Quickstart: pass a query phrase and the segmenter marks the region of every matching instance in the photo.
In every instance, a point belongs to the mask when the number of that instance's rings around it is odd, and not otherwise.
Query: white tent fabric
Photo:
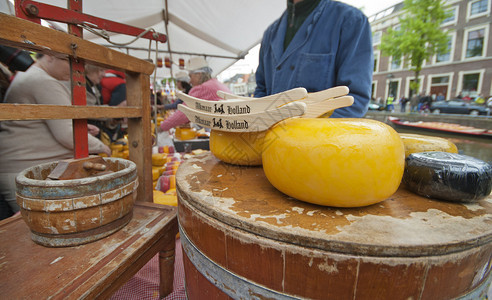
[[[286,8],[286,0],[144,0],[140,1],[128,0],[82,0],[84,13],[98,17],[146,29],[151,28],[160,33],[167,34],[168,43],[159,43],[158,48],[159,52],[158,56],[163,59],[167,57],[171,59],[173,76],[179,71],[178,62],[180,58],[186,61],[192,56],[201,55],[205,56],[211,67],[215,76],[246,55],[250,49],[260,42],[264,31]],[[112,48],[146,60],[149,56],[149,41],[145,39],[140,39],[126,47]],[[102,45],[111,46],[108,42],[102,38],[84,30],[84,38]],[[171,71],[168,67],[157,68],[156,78],[160,79],[171,77]],[[131,41],[133,37],[119,34],[110,36],[111,41],[122,43]],[[37,0],[40,2],[66,8],[67,0]],[[153,42],[150,58],[155,61],[156,42]],[[168,24],[166,33],[165,19],[168,15]]]

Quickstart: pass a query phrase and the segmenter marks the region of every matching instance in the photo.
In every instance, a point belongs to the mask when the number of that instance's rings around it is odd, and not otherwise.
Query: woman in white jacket
[[[19,172],[29,167],[43,163],[72,158],[74,149],[72,123],[72,119],[62,119],[58,120],[45,120],[1,121],[0,126],[0,194],[10,206],[13,212],[17,212],[19,208],[15,199],[15,178]],[[71,105],[70,91],[61,81],[70,79],[70,69],[68,60],[47,55],[43,55],[25,72],[20,72],[16,74],[6,93],[4,103],[40,104],[63,105]],[[89,153],[105,153],[110,154],[110,149],[94,136],[88,134]],[[94,133],[93,128],[89,128],[89,132]]]

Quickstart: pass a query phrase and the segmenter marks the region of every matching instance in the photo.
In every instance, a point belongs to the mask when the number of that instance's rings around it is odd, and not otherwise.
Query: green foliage
[[[391,28],[388,29],[387,33],[383,34],[380,47],[383,55],[398,58],[403,57],[405,62],[410,65],[410,69],[415,72],[415,78],[418,78],[420,72],[424,61],[429,58],[438,53],[447,53],[448,36],[446,31],[441,29],[440,24],[449,16],[446,12],[445,0],[404,0],[404,11],[399,18],[400,26],[398,30]],[[413,87],[418,88],[418,83]]]

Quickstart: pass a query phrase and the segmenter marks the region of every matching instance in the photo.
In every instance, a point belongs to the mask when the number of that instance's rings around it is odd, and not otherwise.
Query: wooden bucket
[[[118,158],[104,158],[109,168],[113,173],[80,179],[68,180],[45,180],[59,162],[48,163],[35,166],[22,171],[16,178],[17,190],[17,202],[20,206],[23,219],[30,228],[33,241],[44,246],[57,247],[78,245],[94,241],[107,236],[123,227],[131,220],[133,204],[136,199],[136,191],[138,184],[135,162]]]
[[[492,196],[474,204],[457,204],[426,199],[401,188],[390,198],[380,203],[364,208],[330,208],[302,202],[280,193],[268,182],[261,167],[244,167],[228,165],[219,161],[209,153],[189,159],[181,165],[177,173],[178,217],[184,256],[186,291],[189,299],[215,298],[220,299],[234,298],[249,299],[254,298],[285,299],[300,298],[325,299],[484,299],[491,280],[492,256]]]

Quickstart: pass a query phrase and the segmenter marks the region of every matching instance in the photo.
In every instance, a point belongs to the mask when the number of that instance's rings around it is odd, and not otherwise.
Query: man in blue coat
[[[349,107],[336,109],[331,117],[363,117],[367,111],[371,92],[373,64],[373,57],[370,25],[366,17],[360,10],[340,2],[329,0],[287,0],[287,9],[280,18],[271,25],[265,32],[261,43],[259,63],[256,73],[256,84],[255,97],[261,97],[277,93],[298,87],[304,87],[309,92],[315,92],[342,85],[348,86],[355,103]]]

